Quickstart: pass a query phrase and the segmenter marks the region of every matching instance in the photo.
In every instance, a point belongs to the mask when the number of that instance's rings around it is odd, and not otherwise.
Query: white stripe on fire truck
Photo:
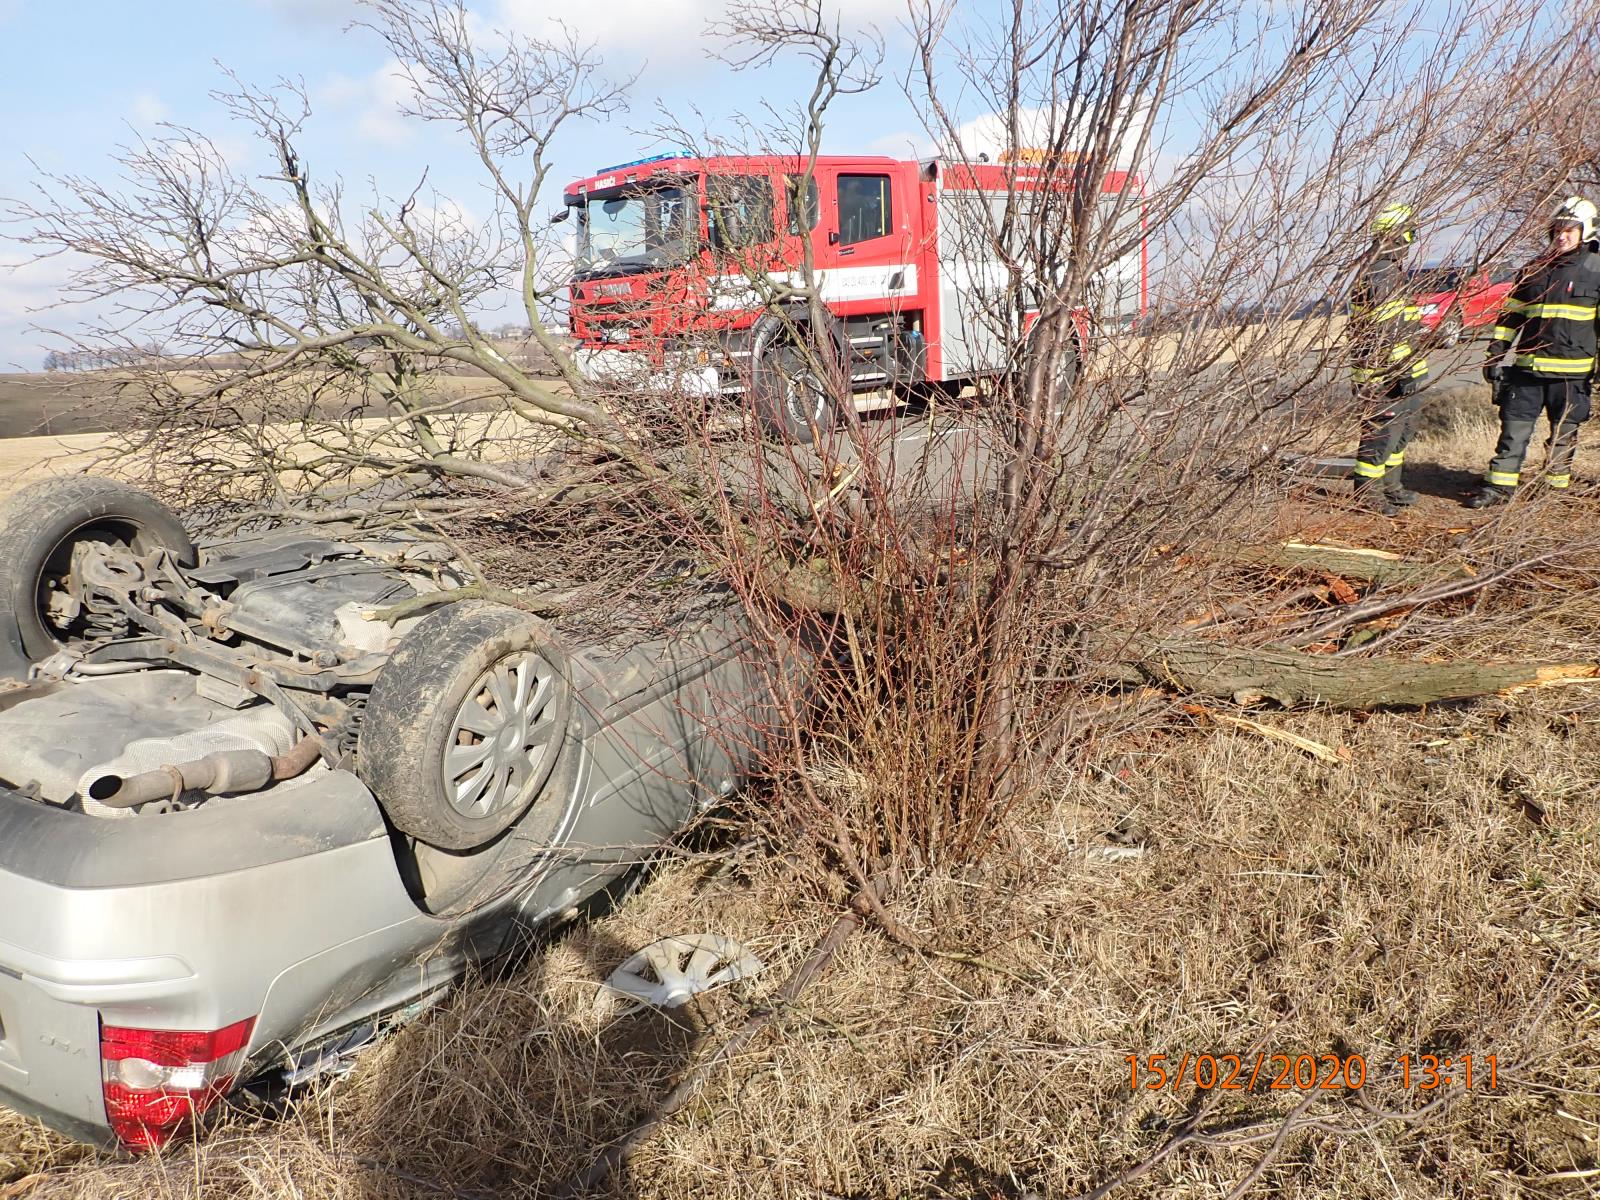
[[[918,286],[916,265],[907,263],[883,265],[818,269],[814,273],[823,301],[844,302],[877,299],[893,299],[914,293]],[[714,310],[742,309],[759,305],[763,299],[756,288],[745,276],[727,275],[711,280],[711,305]],[[796,271],[770,274],[768,278],[779,287],[798,290],[803,284],[803,273]]]

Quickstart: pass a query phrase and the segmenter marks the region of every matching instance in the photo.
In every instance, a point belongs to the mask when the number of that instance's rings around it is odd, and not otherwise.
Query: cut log
[[[1428,583],[1454,578],[1468,578],[1473,574],[1464,564],[1444,561],[1420,561],[1403,558],[1387,551],[1290,542],[1281,545],[1242,547],[1230,555],[1234,560],[1245,564],[1310,569],[1341,577],[1366,580],[1379,585]]]
[[[1268,699],[1285,706],[1316,704],[1345,709],[1418,706],[1437,701],[1475,697],[1600,676],[1600,663],[1553,664],[1476,662],[1427,663],[1345,659],[1286,650],[1243,648],[1196,640],[1162,643],[1135,665],[1147,681],[1193,694],[1231,698],[1243,704]]]

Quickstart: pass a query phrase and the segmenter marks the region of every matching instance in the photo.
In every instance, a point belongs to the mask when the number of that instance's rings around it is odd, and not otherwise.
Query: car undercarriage
[[[0,1100],[79,1137],[139,1149],[160,1145],[241,1082],[271,1074],[296,1079],[363,1028],[421,1003],[474,960],[503,951],[523,931],[554,922],[643,861],[698,811],[729,793],[754,767],[772,714],[769,668],[737,611],[715,596],[671,625],[604,641],[572,636],[526,611],[472,597],[448,547],[421,538],[336,539],[315,527],[286,527],[195,544],[176,517],[139,489],[83,477],[36,484],[0,505]]]

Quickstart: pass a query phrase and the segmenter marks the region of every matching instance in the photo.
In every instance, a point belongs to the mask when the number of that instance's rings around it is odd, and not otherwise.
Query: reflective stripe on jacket
[[[1426,359],[1418,350],[1421,330],[1421,316],[1398,254],[1374,258],[1359,274],[1352,291],[1348,339],[1352,381],[1357,385],[1385,388],[1399,381],[1424,379],[1428,371]]]
[[[1539,258],[1524,268],[1522,278],[1502,306],[1488,349],[1489,360],[1497,361],[1515,340],[1514,365],[1533,374],[1553,378],[1588,378],[1594,373],[1600,324],[1600,255],[1583,247],[1565,255]]]

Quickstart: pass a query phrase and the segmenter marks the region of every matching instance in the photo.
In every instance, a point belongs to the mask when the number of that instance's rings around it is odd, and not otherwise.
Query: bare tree
[[[599,439],[626,456],[627,437],[611,417],[574,390],[505,357],[485,332],[479,315],[498,291],[513,290],[544,364],[570,385],[578,377],[548,321],[548,305],[561,280],[545,261],[552,251],[538,213],[551,142],[569,122],[618,112],[624,91],[600,77],[594,56],[582,45],[509,36],[486,48],[475,41],[460,3],[369,4],[372,27],[393,51],[411,89],[410,115],[452,126],[465,137],[494,188],[496,208],[476,223],[426,188],[426,173],[407,196],[357,204],[337,178],[318,179],[297,145],[311,111],[302,85],[287,83],[266,91],[238,82],[215,98],[267,148],[277,170],[260,180],[239,173],[201,133],[170,126],[124,151],[118,165],[131,186],[119,193],[83,176],[44,177],[35,200],[13,203],[11,214],[31,228],[25,239],[43,253],[77,252],[87,258],[70,297],[109,306],[111,319],[85,337],[98,344],[121,344],[154,331],[195,357],[182,377],[145,374],[133,384],[154,408],[145,423],[157,450],[176,463],[197,434],[217,452],[201,473],[249,474],[263,499],[275,492],[286,464],[270,442],[247,434],[246,411],[265,415],[267,425],[304,415],[306,395],[319,398],[326,453],[293,465],[304,477],[322,484],[360,474],[473,478],[515,487],[527,479],[441,434],[438,421],[460,403],[437,395],[440,378],[464,369],[486,384],[496,406],[537,427]],[[344,412],[392,414],[376,434],[343,416]]]
[[[643,601],[641,579],[691,546],[700,564],[682,576],[732,585],[756,627],[778,647],[840,645],[819,718],[808,686],[790,689],[791,735],[779,758],[799,787],[790,815],[864,895],[887,870],[979,855],[1004,836],[1005,818],[1048,762],[1083,751],[1123,705],[1124,664],[1164,659],[1206,579],[1209,551],[1235,534],[1254,497],[1280,487],[1283,456],[1320,448],[1354,421],[1339,379],[1338,319],[1290,320],[1300,305],[1342,297],[1367,245],[1370,216],[1398,195],[1483,250],[1516,233],[1486,181],[1520,177],[1545,190],[1581,146],[1544,150],[1505,136],[1507,82],[1538,72],[1550,88],[1520,93],[1515,118],[1539,129],[1567,116],[1559,98],[1592,67],[1592,52],[1507,9],[1331,0],[1290,8],[1216,0],[1095,0],[1087,6],[1016,1],[992,20],[922,3],[908,11],[916,51],[901,73],[940,145],[948,236],[977,267],[958,303],[1000,353],[975,392],[917,387],[928,452],[907,458],[896,421],[858,420],[851,353],[834,338],[809,247],[786,269],[734,237],[719,199],[685,276],[742,274],[794,352],[754,366],[741,398],[654,390],[587,377],[550,324],[563,259],[540,215],[553,142],[575,122],[619,113],[628,85],[605,82],[591,50],[570,40],[479,36],[461,0],[369,0],[367,26],[402,64],[414,117],[458,131],[489,183],[495,209],[475,222],[426,188],[358,205],[340,180],[317,176],[298,146],[310,110],[302,86],[258,90],[237,81],[218,99],[270,149],[274,174],[245,178],[201,134],[171,127],[123,154],[121,190],[75,175],[44,178],[34,199],[11,205],[38,252],[83,255],[75,296],[112,307],[95,345],[159,342],[186,359],[126,369],[144,411],[132,443],[180,499],[229,500],[250,515],[290,511],[319,496],[324,519],[418,520],[450,525],[481,571],[519,585],[562,570],[617,603]],[[878,85],[882,48],[845,38],[817,0],[736,4],[721,28],[730,62],[750,68],[796,53],[814,69],[814,88],[744,149],[784,155],[805,194],[839,97]],[[753,437],[750,408],[801,385],[842,420],[813,448]],[[1119,329],[1118,268],[1152,244],[1156,307],[1175,306],[1176,327],[1161,337]],[[514,295],[542,370],[487,335],[484,312]],[[971,179],[983,152],[1004,182],[1000,205],[976,201]],[[724,349],[712,328],[697,349],[711,359]]]
[[[1190,663],[1193,668],[1130,674],[1193,689],[1221,686],[1223,646],[1184,633],[1196,599],[1263,493],[1282,494],[1286,458],[1323,450],[1354,427],[1337,316],[1382,205],[1404,196],[1439,235],[1487,258],[1517,234],[1486,180],[1517,177],[1546,186],[1528,145],[1499,137],[1505,93],[1492,84],[1532,71],[1578,79],[1585,52],[1520,17],[1461,4],[1447,13],[1339,0],[1297,9],[1108,2],[1087,8],[1017,3],[991,26],[959,20],[955,7],[915,9],[916,60],[906,77],[946,154],[947,190],[974,194],[952,209],[969,260],[987,264],[967,285],[972,317],[1006,348],[1009,365],[987,381],[938,461],[908,464],[888,449],[892,428],[851,421],[818,451],[810,506],[747,506],[740,519],[755,539],[710,547],[773,628],[793,628],[796,616],[764,586],[767,562],[749,546],[804,546],[832,592],[811,632],[847,646],[822,738],[797,738],[791,749],[801,797],[788,812],[824,844],[863,893],[883,867],[973,857],[1004,836],[1005,816],[1058,755],[1085,747],[1126,712],[1105,690],[1125,662]],[[1165,336],[1123,336],[1108,320],[1085,347],[1079,317],[1105,314],[1108,279],[1146,237],[1156,243],[1158,303],[1182,303],[1181,322]],[[1245,652],[1255,682],[1277,677],[1287,698],[1319,694],[1305,661]],[[747,464],[716,457],[701,464],[727,497],[761,492]],[[739,37],[788,43],[795,32],[757,5],[734,16]],[[981,148],[1011,182],[1001,207],[985,204],[969,180]],[[1351,664],[1351,703],[1370,702],[1411,665],[1364,676]],[[824,361],[833,404],[853,407],[843,371]],[[1531,98],[1518,119],[1543,126],[1559,111]],[[1433,687],[1493,689],[1489,674],[1467,674]]]

